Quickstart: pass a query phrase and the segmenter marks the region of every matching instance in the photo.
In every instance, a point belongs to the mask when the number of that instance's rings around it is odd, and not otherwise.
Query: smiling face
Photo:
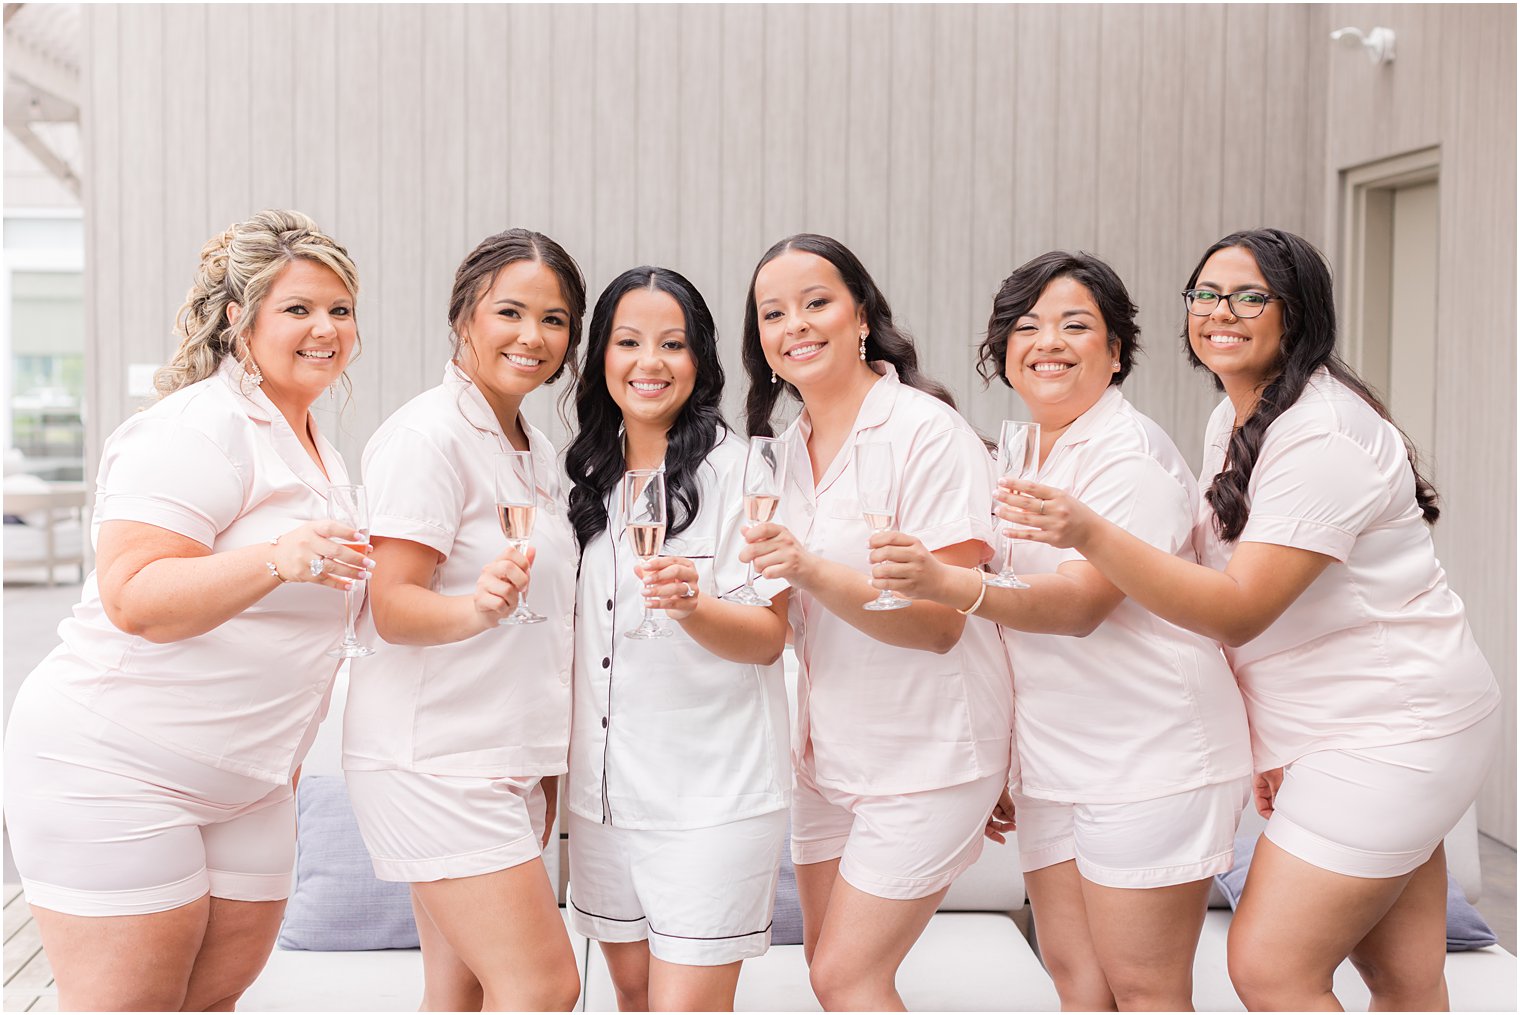
[[[685,317],[677,301],[664,291],[647,289],[631,290],[618,301],[604,360],[605,377],[609,393],[623,414],[626,426],[645,425],[668,431],[691,396],[696,380],[696,362],[689,348]]]
[[[277,275],[256,310],[254,319],[245,335],[249,354],[263,376],[262,390],[278,405],[308,408],[325,389],[339,379],[350,358],[357,336],[353,297],[338,275],[323,264],[296,258]],[[229,308],[229,317],[236,318],[241,308]]]
[[[570,316],[556,274],[539,260],[519,260],[502,267],[477,301],[467,320],[457,327],[460,343],[457,363],[468,374],[504,423],[515,414],[522,398],[554,374],[563,362],[570,339]]]
[[[1098,402],[1118,370],[1118,343],[1111,340],[1101,312],[1087,287],[1071,277],[1057,277],[1046,285],[1035,304],[1016,320],[1008,336],[1004,376],[1022,398],[1037,421],[1046,427],[1064,427]]]
[[[754,288],[760,342],[768,364],[779,377],[803,391],[813,386],[834,384],[863,370],[870,372],[860,358],[861,335],[867,330],[865,310],[856,303],[835,266],[823,257],[793,249],[779,255],[759,269]]]
[[[1188,335],[1191,348],[1200,361],[1218,377],[1229,394],[1254,392],[1276,375],[1279,369],[1284,321],[1281,301],[1272,299],[1258,317],[1247,319],[1238,318],[1225,299],[1221,299],[1208,317],[1188,316]],[[1244,247],[1226,247],[1215,252],[1204,264],[1193,287],[1227,295],[1248,291],[1272,294],[1252,253]]]

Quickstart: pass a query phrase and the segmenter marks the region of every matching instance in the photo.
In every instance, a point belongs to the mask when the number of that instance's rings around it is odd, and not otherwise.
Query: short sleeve
[[[1170,554],[1190,545],[1193,523],[1193,508],[1186,489],[1155,458],[1143,453],[1129,452],[1114,456],[1089,475],[1073,495],[1107,520],[1149,544]],[[1072,560],[1084,559],[1073,550],[1063,559]]]
[[[117,432],[109,442],[99,474],[101,493],[96,512],[96,522],[131,521],[153,525],[186,536],[211,549],[218,534],[228,528],[243,510],[246,494],[243,477],[226,453],[211,438],[177,420],[139,418]]]
[[[1359,533],[1388,505],[1392,491],[1371,453],[1346,435],[1328,430],[1265,445],[1252,473],[1250,515],[1238,541],[1284,545],[1324,554],[1345,562]]]
[[[396,427],[372,440],[364,455],[363,476],[370,503],[372,537],[407,539],[427,546],[446,557],[450,554],[464,510],[465,488],[448,456],[423,434],[405,427]]]
[[[953,428],[934,434],[913,449],[903,471],[898,513],[898,529],[921,540],[928,550],[935,550],[976,539],[984,544],[983,561],[989,559],[995,539],[992,521],[992,492],[995,480],[992,458],[980,440],[969,430]]]

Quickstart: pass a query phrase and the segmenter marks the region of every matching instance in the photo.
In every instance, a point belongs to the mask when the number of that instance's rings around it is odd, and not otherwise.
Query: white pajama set
[[[1299,398],[1268,427],[1249,484],[1250,516],[1238,541],[1304,548],[1334,559],[1266,632],[1242,647],[1226,650],[1242,690],[1251,726],[1256,771],[1285,770],[1265,834],[1280,848],[1322,869],[1357,877],[1394,877],[1424,864],[1475,798],[1498,743],[1500,690],[1468,627],[1462,602],[1448,586],[1415,496],[1414,477],[1400,433],[1350,389],[1321,369]],[[1221,472],[1235,415],[1227,400],[1215,410],[1207,430],[1203,476]],[[1204,563],[1224,570],[1234,549],[1218,537],[1213,510],[1203,501],[1195,537]]]
[[[203,634],[160,645],[120,631],[107,617],[93,572],[72,615],[58,627],[62,643],[26,678],[11,713],[5,740],[5,813],[16,862],[29,904],[76,916],[138,915],[176,909],[208,894],[233,901],[278,901],[288,896],[294,859],[295,819],[291,780],[316,733],[338,664],[324,654],[342,638],[344,601],[338,592],[309,583],[281,584],[243,612]],[[214,376],[176,391],[120,425],[103,446],[91,537],[105,521],[141,522],[188,537],[215,554],[265,542],[326,514],[326,487],[349,481],[340,455],[311,427],[324,467],[313,463],[286,419],[229,357]]]
[[[945,654],[888,645],[864,634],[802,590],[792,592],[789,608],[799,665],[792,855],[798,865],[840,859],[840,875],[856,889],[887,899],[925,898],[946,887],[980,855],[986,821],[1008,780],[1012,754],[1012,681],[997,624],[970,616],[958,643]],[[781,506],[782,521],[811,552],[869,575],[870,530],[861,514],[852,449],[863,442],[890,442],[899,469],[896,529],[918,538],[932,551],[971,541],[981,543],[984,562],[992,554],[994,464],[979,436],[948,404],[900,382],[889,363],[870,364],[881,376],[866,396],[849,437],[815,486],[807,447],[811,424],[806,410],[783,435],[790,442],[790,475]]]
[[[496,626],[461,642],[427,646],[395,645],[381,640],[367,611],[363,631],[376,654],[355,664],[344,715],[343,763],[351,801],[377,876],[388,881],[423,882],[493,873],[540,857],[540,837],[554,816],[546,814],[541,778],[565,772],[569,729],[576,552],[555,451],[545,434],[522,421],[534,460],[538,507],[531,542],[536,552],[527,595],[532,609],[548,618],[543,624]],[[473,595],[481,570],[507,547],[496,506],[493,455],[511,449],[492,410],[468,376],[450,361],[440,385],[414,397],[383,423],[366,446],[362,465],[370,500],[372,539],[406,539],[434,550],[442,558],[433,575],[432,590],[446,596]]]
[[[651,954],[664,961],[688,965],[721,965],[762,954],[767,950],[790,792],[787,709],[783,665],[730,662],[704,649],[673,620],[663,620],[673,636],[655,641],[624,637],[643,617],[643,582],[632,570],[638,561],[624,536],[620,483],[607,495],[608,527],[589,541],[582,555],[577,601],[574,707],[568,787],[571,921],[578,932],[605,943],[648,940]],[[745,441],[726,430],[697,472],[700,509],[689,527],[665,541],[662,557],[688,557],[697,568],[701,595],[719,596],[743,585],[747,568],[738,558],[743,542]],[[756,578],[756,588],[769,597],[786,590],[785,581]]]
[[[1086,638],[1004,630],[1014,674],[1016,740],[1021,772],[1015,799],[1021,864],[1028,872],[1073,859],[1084,879],[1112,888],[1153,888],[1198,881],[1230,868],[1236,826],[1250,795],[1251,754],[1244,704],[1218,643],[1168,623],[1126,597]],[[1054,442],[1036,481],[1063,490],[1127,532],[1168,553],[1196,563],[1191,534],[1200,496],[1193,474],[1169,437],[1112,386]],[[1084,560],[1079,552],[1030,541],[1011,541],[1013,569],[1022,576],[1052,573],[1068,562]]]

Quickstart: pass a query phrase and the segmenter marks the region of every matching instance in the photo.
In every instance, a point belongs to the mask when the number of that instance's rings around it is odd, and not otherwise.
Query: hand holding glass
[[[365,488],[359,485],[334,485],[329,488],[327,498],[328,517],[354,529],[359,535],[357,542],[346,542],[341,545],[363,554],[368,546],[369,534],[369,520]],[[356,639],[353,603],[355,585],[365,579],[357,578],[344,591],[345,613],[345,633],[343,641],[336,647],[328,652],[328,656],[340,658],[358,658],[373,654],[374,650]]]
[[[496,454],[494,464],[496,504],[502,530],[512,548],[526,553],[535,522],[537,490],[532,452],[511,451]],[[547,619],[528,608],[525,588],[518,596],[518,603],[513,612],[499,621],[500,625],[535,624]]]
[[[1002,422],[997,450],[998,476],[1033,480],[1039,469],[1040,427],[1038,423],[1006,420]],[[1019,579],[1011,565],[1012,543],[1008,541],[1006,562],[998,574],[984,579],[985,584],[991,587],[1015,589],[1028,589],[1028,584]]]
[[[751,524],[773,521],[778,508],[787,470],[788,445],[783,439],[756,437],[751,439],[746,458],[743,488],[747,520]],[[755,573],[752,561],[747,567],[747,578],[743,586],[721,597],[725,601],[744,605],[768,607],[773,603],[754,588]]]
[[[645,567],[661,553],[667,525],[667,508],[664,470],[631,470],[625,473],[622,490],[622,510],[626,533],[633,552]],[[642,640],[671,637],[669,627],[654,621],[652,609],[646,603],[642,622],[635,628],[625,633],[625,637]]]
[[[853,450],[853,461],[859,501],[862,515],[873,533],[887,531],[893,527],[897,503],[897,480],[891,444],[884,442],[856,444]],[[882,590],[877,598],[862,607],[870,612],[902,609],[911,605],[911,601],[889,590]]]

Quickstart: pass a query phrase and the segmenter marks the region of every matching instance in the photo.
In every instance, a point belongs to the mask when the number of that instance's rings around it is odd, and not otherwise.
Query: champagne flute
[[[327,496],[327,517],[353,529],[359,534],[356,541],[340,541],[343,546],[364,555],[369,539],[369,519],[366,492],[362,485],[334,485],[329,488]],[[364,579],[359,579],[344,589],[345,619],[345,634],[341,643],[326,654],[332,658],[358,658],[374,654],[374,650],[358,641],[355,631],[355,620],[353,604],[355,583]]]
[[[777,510],[787,471],[788,446],[784,440],[777,438],[756,437],[751,439],[746,458],[743,487],[747,520],[752,524],[772,521]],[[752,561],[746,568],[746,582],[742,587],[722,596],[723,600],[743,605],[768,607],[772,605],[771,600],[761,595],[754,586],[755,573]]]
[[[630,470],[625,473],[622,491],[622,507],[626,534],[634,553],[645,567],[661,553],[667,522],[667,508],[664,470],[652,470]],[[626,632],[625,637],[644,640],[671,637],[670,628],[653,620],[652,609],[646,604],[642,622],[635,628]]]
[[[1005,420],[1001,425],[997,454],[999,476],[1026,479],[1034,479],[1039,469],[1040,427],[1039,423]],[[1012,567],[1012,542],[1005,539],[1007,545],[1004,565],[998,574],[984,578],[985,585],[998,588],[1025,589],[1031,587],[1018,577]]]
[[[856,445],[853,450],[853,460],[858,496],[863,517],[874,534],[893,528],[897,500],[897,484],[891,444],[884,442],[869,442]],[[878,597],[864,605],[864,609],[872,611],[884,611],[907,608],[912,602],[890,590],[882,590]]]
[[[499,521],[503,532],[512,548],[525,553],[532,533],[536,512],[536,479],[532,452],[510,451],[497,453],[494,458],[495,496]],[[528,608],[526,588],[519,593],[518,603],[513,612],[499,621],[499,625],[539,624],[547,619]]]

